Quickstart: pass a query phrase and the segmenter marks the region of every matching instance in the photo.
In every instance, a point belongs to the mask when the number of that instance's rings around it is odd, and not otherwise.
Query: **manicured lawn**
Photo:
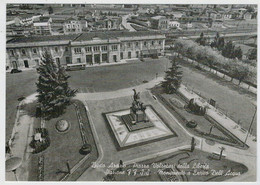
[[[169,154],[165,156],[155,158],[138,163],[138,164],[143,165],[145,164],[147,168],[137,168],[137,166],[129,165],[122,169],[127,173],[125,174],[115,175],[115,180],[118,181],[168,181],[171,179],[177,179],[180,181],[190,181],[194,182],[199,181],[203,182],[210,181],[223,181],[228,179],[234,177],[229,175],[225,176],[224,174],[227,174],[229,170],[238,174],[238,173],[243,174],[248,170],[247,167],[239,163],[225,159],[218,160],[210,158],[210,154],[199,150],[194,150],[194,152],[184,151],[179,151],[175,153]],[[164,173],[161,171],[166,169],[171,172],[184,172],[183,175],[176,176],[172,175],[162,175],[167,173]],[[223,171],[223,175],[214,174],[213,170],[218,171],[224,170]],[[150,173],[146,174],[147,171],[150,171]],[[161,164],[161,167],[157,166]],[[163,168],[162,165],[166,165]],[[200,164],[201,166],[197,165]],[[204,166],[204,168],[201,167]],[[173,167],[173,169],[170,168]]]
[[[74,106],[70,105],[67,109],[66,113],[60,117],[46,122],[46,127],[49,132],[51,143],[50,147],[43,153],[45,158],[44,163],[45,170],[44,168],[45,175],[43,179],[51,181],[56,181],[63,177],[65,173],[57,173],[61,171],[67,172],[66,161],[68,160],[71,167],[81,160],[84,156],[79,153],[79,150],[83,144],[80,133],[78,120],[76,115]],[[54,126],[55,126],[56,122],[62,119],[64,119],[70,122],[71,126],[70,130],[66,133],[58,133]]]
[[[29,180],[37,181],[38,169],[38,159],[42,154],[44,157],[44,181],[58,181],[65,176],[68,171],[67,169],[66,162],[68,161],[71,168],[81,160],[84,156],[79,153],[80,148],[82,147],[83,143],[80,132],[78,119],[75,110],[75,106],[71,103],[63,115],[59,117],[46,122],[45,126],[49,133],[51,144],[46,150],[38,154],[32,154],[30,160],[30,171]],[[98,154],[94,139],[92,133],[84,107],[84,106],[81,102],[72,100],[74,101],[72,102],[77,104],[81,115],[83,120],[85,133],[87,137],[87,143],[91,144],[92,148],[92,151],[89,155],[88,159],[72,174],[67,178],[71,180],[76,180],[90,165],[90,163],[96,160],[98,156]],[[55,124],[60,119],[64,119],[70,122],[71,126],[68,132],[62,133],[56,131]],[[40,123],[38,121],[34,128],[39,127]]]

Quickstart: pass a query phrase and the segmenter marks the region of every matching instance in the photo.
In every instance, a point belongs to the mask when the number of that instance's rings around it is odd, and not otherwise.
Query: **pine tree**
[[[67,106],[70,102],[70,100],[75,94],[77,90],[71,90],[68,85],[67,81],[70,76],[67,75],[64,68],[54,62],[52,56],[47,50],[43,55],[40,66],[37,69],[38,74],[39,72],[38,82],[36,82],[37,90],[38,94],[37,98],[40,105],[41,111],[41,117],[47,120],[57,117],[64,113]]]
[[[166,74],[165,79],[164,77],[165,82],[164,80],[161,85],[165,88],[166,92],[170,94],[176,92],[180,86],[182,77],[182,71],[180,71],[180,67],[181,68],[176,61],[176,58],[175,58],[171,61],[172,65],[169,69],[169,70],[165,72]]]

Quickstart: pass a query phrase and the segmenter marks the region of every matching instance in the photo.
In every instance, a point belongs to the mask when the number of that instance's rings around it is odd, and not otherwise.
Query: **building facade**
[[[51,35],[52,30],[51,29],[51,25],[52,19],[49,17],[40,17],[40,20],[33,23],[34,31],[35,34],[38,35]]]
[[[6,65],[10,69],[37,67],[40,63],[42,55],[46,50],[51,53],[54,60],[62,65],[67,66],[80,64],[89,65],[107,63],[120,62],[121,60],[128,59],[155,56],[153,55],[159,56],[164,54],[165,35],[154,32],[101,32],[93,33],[87,33],[68,35],[61,35],[34,37],[18,38],[8,41],[6,45],[7,54],[6,57]]]
[[[81,33],[82,33],[84,27],[85,28],[87,27],[87,23],[85,20],[83,23],[83,21],[72,18],[70,18],[67,20],[66,21],[63,26],[64,34],[69,34],[76,33],[74,34]]]
[[[180,23],[177,21],[170,20],[169,23],[169,28],[179,28],[180,27]]]
[[[211,27],[212,28],[222,28],[223,26],[223,21],[221,20],[216,20],[212,22]]]
[[[152,28],[161,30],[165,30],[169,28],[169,19],[168,19],[164,16],[154,16],[156,17],[152,17],[151,20],[151,24]]]

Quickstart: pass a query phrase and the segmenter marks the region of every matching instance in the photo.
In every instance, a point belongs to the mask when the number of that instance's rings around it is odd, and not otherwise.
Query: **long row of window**
[[[21,51],[20,49],[21,55],[27,55],[27,51],[25,49],[21,49]],[[36,48],[32,48],[32,53],[34,54],[38,54],[38,49]],[[11,56],[15,56],[15,54],[16,54],[14,50],[10,50],[10,54]],[[54,50],[57,54],[59,52],[59,48],[57,47],[55,47]],[[69,51],[68,47],[65,47],[65,52],[68,52]],[[44,51],[48,50],[48,48],[46,47],[44,47],[43,50]]]
[[[101,51],[106,51],[108,50],[108,46],[87,46],[89,47],[85,47],[85,51],[88,52],[92,52],[93,49],[94,53],[96,51],[100,51],[101,48]],[[156,43],[157,42],[160,46],[162,43],[162,41],[160,39],[159,41],[144,41],[143,44],[144,46],[148,46],[148,43],[150,42],[151,45],[155,45]],[[136,46],[134,47],[139,47],[139,42],[127,42],[126,44],[127,48],[131,48],[134,44]],[[80,53],[82,52],[81,48],[74,48],[74,53]],[[112,45],[111,47],[112,51],[114,51],[118,50],[118,46],[116,45]],[[36,48],[32,48],[32,52],[33,54],[37,54],[38,53],[38,49]],[[21,54],[23,55],[27,55],[27,53],[25,49],[21,49]],[[13,56],[15,55],[15,51],[14,50],[10,50],[10,55]],[[59,52],[59,48],[57,47],[55,47],[54,50],[57,54]],[[68,52],[69,50],[69,48],[67,47],[65,47],[65,52]],[[121,49],[123,46],[122,42],[120,45]],[[47,48],[43,48],[43,50],[47,50]]]
[[[92,47],[94,52],[99,51],[100,51],[101,48],[101,51],[106,51],[108,50],[108,46],[92,46],[94,47],[90,46],[86,46],[88,47],[85,47],[85,51],[88,52],[92,52]],[[80,53],[82,52],[81,48],[74,48],[74,52],[76,53]],[[112,45],[112,50],[117,50],[117,45]]]
[[[149,42],[152,44],[150,45],[155,45],[157,42],[160,46],[162,43],[162,42],[160,39],[159,41],[144,41],[143,44],[145,46],[147,46]],[[134,47],[139,47],[139,42],[127,42],[126,45],[129,49],[130,48],[134,45],[136,46]],[[120,44],[121,49],[123,46],[123,44]]]

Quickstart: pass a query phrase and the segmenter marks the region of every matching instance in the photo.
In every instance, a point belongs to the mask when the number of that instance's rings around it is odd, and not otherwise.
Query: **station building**
[[[158,32],[149,32],[151,31],[137,32],[108,31],[106,32],[94,32],[77,34],[67,35],[39,36],[15,38],[7,42],[6,47],[7,52],[6,55],[6,65],[9,69],[18,68],[22,68],[37,67],[39,64],[41,59],[42,53],[46,50],[50,52],[54,60],[64,66],[77,65],[91,65],[95,64],[119,62],[122,60],[135,58],[159,56],[164,54],[165,35]]]

